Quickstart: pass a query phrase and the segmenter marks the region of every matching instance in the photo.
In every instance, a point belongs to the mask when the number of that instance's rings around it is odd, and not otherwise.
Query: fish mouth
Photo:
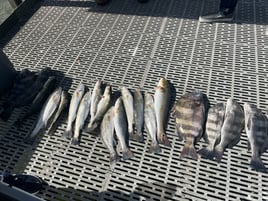
[[[163,87],[163,88],[167,86],[167,80],[165,78],[161,78],[158,84],[159,87]]]

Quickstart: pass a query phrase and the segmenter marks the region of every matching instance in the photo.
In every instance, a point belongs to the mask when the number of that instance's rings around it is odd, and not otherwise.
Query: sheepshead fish
[[[166,79],[165,78],[161,78],[156,88],[155,94],[154,97],[154,104],[156,117],[157,125],[157,138],[159,143],[169,147],[171,146],[166,134],[165,133],[165,128],[167,121],[168,117],[168,113],[170,94],[170,88],[168,83]]]
[[[215,157],[217,162],[220,162],[225,148],[230,148],[237,144],[239,142],[241,134],[244,124],[244,113],[241,106],[233,99],[231,98],[227,100],[224,121],[221,130],[221,139],[218,145],[215,147],[214,154]]]
[[[120,96],[116,101],[115,103],[114,110],[114,124],[116,135],[120,143],[122,150],[123,159],[126,160],[131,158],[135,156],[134,155],[131,151],[127,145],[127,144],[126,140],[128,136],[127,120],[123,104],[122,99]]]
[[[209,144],[206,148],[201,149],[199,152],[199,154],[206,158],[211,159],[213,159],[213,155],[214,149],[217,143],[219,142],[221,133],[221,128],[224,121],[225,108],[225,104],[223,103],[218,103],[209,109],[207,119],[206,126],[206,130],[205,134]]]
[[[134,102],[133,97],[131,93],[127,88],[123,86],[121,89],[122,98],[126,114],[127,118],[128,128],[128,132],[131,139],[133,139],[133,135],[134,117]]]
[[[145,127],[151,139],[151,144],[149,150],[150,153],[157,153],[161,152],[161,149],[158,143],[157,138],[157,129],[155,112],[154,105],[154,101],[152,95],[145,93],[144,101],[145,101],[144,115]]]
[[[94,117],[97,111],[97,107],[99,102],[100,101],[102,96],[101,93],[101,86],[102,82],[101,80],[97,80],[93,89],[91,103],[90,110],[90,114],[91,118],[95,118]]]
[[[101,137],[104,144],[109,151],[110,155],[110,164],[112,165],[116,163],[116,162],[120,160],[120,158],[117,153],[115,147],[114,130],[114,119],[113,121],[114,115],[114,106],[112,106],[106,113],[101,123],[100,129],[101,133]]]
[[[144,140],[143,134],[142,131],[144,123],[144,102],[142,94],[140,90],[135,90],[133,94],[134,100],[134,121],[136,129],[136,133],[133,134],[133,139],[139,142],[143,142]]]
[[[63,135],[67,138],[71,138],[73,134],[72,133],[72,125],[77,115],[77,112],[80,102],[85,90],[85,86],[81,83],[78,87],[74,92],[72,96],[69,108],[68,120],[67,127]]]
[[[91,91],[87,91],[89,92],[86,92],[81,101],[79,106],[75,123],[74,135],[72,140],[72,144],[77,145],[79,142],[79,134],[89,113],[91,101]]]
[[[260,157],[263,151],[266,151],[262,149],[266,146],[266,145],[268,137],[267,133],[268,131],[267,117],[254,105],[248,103],[244,103],[245,126],[245,129],[248,139],[249,148],[251,149],[252,155],[250,163],[250,166],[257,171],[266,172],[267,170],[262,162]]]
[[[57,110],[50,124],[49,128],[48,128],[46,133],[50,135],[52,135],[55,130],[57,127],[58,122],[60,118],[60,117],[65,109],[67,108],[68,100],[69,102],[67,92],[63,91],[62,91],[59,105]]]
[[[57,108],[59,104],[61,96],[62,90],[61,86],[54,91],[48,99],[43,108],[40,114],[36,125],[34,129],[31,134],[26,137],[24,141],[25,143],[32,144],[35,138],[40,131],[40,130],[45,128],[51,116],[53,115]]]
[[[180,158],[188,157],[197,160],[198,157],[194,146],[195,142],[199,140],[203,134],[203,130],[205,119],[205,113],[204,96],[202,92],[198,90],[193,91],[195,92],[188,93],[182,96],[176,103],[173,108],[172,114],[175,119],[176,125],[176,131],[178,135],[180,140],[184,138],[185,144],[181,153]]]
[[[55,89],[56,83],[56,77],[54,76],[50,76],[46,82],[43,87],[38,93],[31,104],[29,109],[23,116],[18,119],[15,123],[16,126],[20,126],[23,121],[34,114],[40,112],[40,111],[42,108],[42,107],[49,96]]]
[[[108,110],[110,102],[111,96],[111,86],[109,85],[108,84],[105,88],[104,93],[101,98],[99,102],[98,103],[96,112],[94,116],[90,119],[90,123],[88,125],[87,131],[92,131],[98,127],[99,123],[102,119],[106,111]]]

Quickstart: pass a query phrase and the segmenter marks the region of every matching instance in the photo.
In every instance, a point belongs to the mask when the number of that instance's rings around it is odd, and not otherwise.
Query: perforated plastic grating
[[[197,88],[207,94],[212,105],[233,96],[241,103],[248,101],[256,104],[266,112],[268,105],[267,58],[268,54],[268,36],[265,36],[265,29],[268,23],[268,0],[239,0],[234,23],[200,24],[197,20],[200,14],[216,11],[219,2],[212,0],[151,0],[145,4],[140,4],[134,0],[112,0],[107,6],[97,6],[94,1],[82,0],[43,0],[34,14],[27,22],[5,46],[4,50],[18,70],[26,68],[36,71],[48,66],[59,71],[59,79],[64,88],[72,93],[81,81],[92,89],[97,78],[111,84],[114,90],[122,84],[132,89],[139,87],[152,93],[160,77],[167,77],[174,86],[173,95],[177,98],[184,93]],[[223,200],[268,200],[268,175],[250,170],[249,163],[251,153],[247,151],[247,139],[244,132],[238,145],[231,149],[226,150],[220,164],[200,157],[197,161],[186,159],[178,160],[183,143],[178,141],[175,131],[174,119],[170,119],[166,132],[173,148],[162,147],[162,152],[158,155],[148,153],[150,140],[145,131],[145,144],[131,141],[130,146],[135,155],[133,159],[120,162],[111,170],[109,163],[109,154],[100,139],[83,132],[80,146],[74,146],[61,137],[66,127],[66,121],[62,120],[53,136],[41,136],[33,147],[24,144],[22,140],[33,128],[37,115],[26,121],[20,129],[12,126],[18,115],[27,111],[27,107],[15,110],[8,123],[0,122],[0,170],[4,171],[34,173],[45,179],[49,183],[38,195],[47,200]],[[268,153],[263,153],[262,160],[268,168]],[[203,142],[198,142],[197,149],[205,145]]]

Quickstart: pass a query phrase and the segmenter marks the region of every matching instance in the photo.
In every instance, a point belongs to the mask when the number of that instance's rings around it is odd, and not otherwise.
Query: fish
[[[142,129],[143,129],[144,121],[144,102],[142,94],[140,90],[135,90],[133,94],[134,102],[134,122],[136,129],[136,133],[133,134],[133,139],[139,142],[143,142],[144,140]]]
[[[198,159],[198,155],[194,146],[196,142],[200,139],[203,133],[204,124],[206,117],[204,99],[204,94],[198,90],[194,90],[193,92],[187,93],[181,96],[177,101],[174,106],[172,110],[172,115],[175,119],[176,127],[175,127],[179,140],[184,140],[185,142],[184,146],[181,152],[180,157],[181,158],[187,157],[196,160]]]
[[[87,131],[92,131],[99,126],[99,121],[101,121],[106,111],[108,110],[110,102],[111,96],[111,86],[109,85],[108,84],[105,88],[104,94],[102,96],[99,102],[98,101],[97,109],[95,115],[91,118],[87,128]]]
[[[205,134],[207,137],[209,144],[207,147],[201,149],[198,153],[204,157],[212,160],[213,158],[214,153],[214,149],[217,143],[219,142],[221,133],[221,128],[224,121],[225,108],[225,104],[223,103],[218,103],[213,106],[214,107],[209,108],[206,124],[206,130]]]
[[[144,96],[144,124],[147,131],[151,139],[151,142],[149,150],[150,153],[160,153],[161,151],[161,149],[158,143],[157,138],[157,129],[156,118],[155,113],[153,96],[146,92]]]
[[[51,75],[45,83],[43,87],[39,92],[34,99],[27,112],[15,122],[15,124],[18,128],[22,123],[24,121],[29,117],[39,112],[42,108],[42,107],[49,96],[55,89],[56,85],[56,77]]]
[[[128,134],[127,119],[123,104],[122,97],[119,97],[116,101],[114,107],[114,116],[113,121],[114,119],[114,124],[116,135],[120,143],[122,150],[122,156],[124,160],[126,160],[134,157],[134,155],[127,145],[126,140],[128,136],[127,136]]]
[[[131,93],[125,86],[121,87],[121,91],[123,103],[125,110],[127,118],[128,130],[129,136],[132,140],[133,139],[133,135],[134,117],[134,101],[133,97]]]
[[[169,141],[165,132],[165,128],[167,121],[168,117],[168,113],[170,94],[170,88],[168,83],[166,79],[165,78],[161,78],[156,88],[154,96],[154,104],[156,117],[157,125],[157,138],[159,143],[169,147],[171,147],[171,145]]]
[[[91,101],[90,112],[90,118],[94,118],[95,115],[97,111],[97,107],[99,102],[100,101],[102,96],[101,93],[101,88],[102,82],[101,80],[97,80],[93,89]]]
[[[267,136],[268,129],[267,118],[255,105],[248,103],[244,103],[243,108],[244,108],[245,122],[245,129],[248,139],[248,143],[249,147],[251,150],[252,154],[250,162],[250,166],[254,169],[261,172],[267,172],[267,170],[260,158],[261,154],[265,151],[264,147],[267,146],[266,142],[267,144],[268,134]]]
[[[90,110],[91,98],[91,91],[87,91],[89,92],[86,92],[81,101],[79,106],[75,123],[74,135],[71,143],[75,145],[79,144],[79,135],[80,131],[82,128],[88,115]]]
[[[53,118],[47,130],[46,134],[52,135],[52,132],[53,134],[57,126],[57,124],[60,118],[59,118],[62,114],[65,109],[67,108],[68,103],[69,99],[68,101],[68,96],[67,92],[63,91],[62,91],[59,105],[55,114],[53,117]]]
[[[24,91],[17,99],[16,106],[23,106],[32,103],[32,102],[36,96],[43,87],[46,82],[52,74],[52,72],[51,68],[47,67],[43,69],[40,72],[36,73],[36,78],[31,86]]]
[[[29,69],[24,69],[18,73],[14,81],[13,87],[12,88],[9,94],[8,93],[7,101],[4,102],[3,107],[4,110],[0,113],[0,118],[5,121],[7,121],[10,117],[14,108],[18,106],[19,105],[21,106],[25,104],[26,105],[24,100],[20,98],[24,94],[27,89],[31,88],[36,78],[36,74],[35,73],[28,70]]]
[[[214,152],[214,156],[217,162],[220,162],[222,158],[223,153],[226,147],[227,148],[231,148],[239,142],[240,140],[241,133],[244,127],[244,113],[241,106],[234,99],[230,98],[227,100],[225,113],[224,120],[221,130],[221,139],[219,143],[215,148]]]
[[[120,158],[115,148],[115,144],[116,144],[114,137],[114,106],[112,106],[105,114],[101,123],[100,128],[101,134],[101,138],[104,144],[109,151],[110,155],[110,164],[112,165],[119,161],[120,159]]]
[[[59,104],[61,96],[62,90],[61,86],[60,88],[59,86],[50,96],[47,100],[41,111],[37,122],[35,127],[30,135],[26,136],[26,137],[24,140],[24,142],[28,144],[32,144],[34,142],[35,138],[37,135],[41,130],[42,129],[46,128],[47,124],[49,120],[52,116],[56,110]]]
[[[74,92],[72,96],[69,108],[68,118],[67,127],[63,135],[65,137],[69,139],[71,138],[73,134],[72,131],[72,125],[77,115],[77,112],[80,102],[85,90],[85,86],[81,83],[78,87]]]

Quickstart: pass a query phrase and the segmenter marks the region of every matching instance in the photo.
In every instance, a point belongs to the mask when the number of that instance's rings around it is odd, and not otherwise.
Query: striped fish
[[[267,119],[265,115],[254,105],[248,103],[244,103],[245,125],[245,129],[248,139],[252,154],[250,165],[252,168],[258,171],[266,172],[267,171],[264,165],[261,160],[260,155],[265,151],[266,143],[268,138],[267,134],[268,130]]]
[[[214,156],[216,159],[216,161],[220,162],[224,151],[226,147],[230,148],[237,144],[239,142],[244,123],[244,113],[241,106],[233,99],[231,98],[227,100],[224,122],[221,129],[221,139],[219,144],[215,147]]]
[[[199,154],[206,158],[211,159],[213,159],[213,154],[215,146],[219,141],[220,140],[221,128],[224,120],[225,108],[225,104],[223,103],[218,103],[209,109],[207,119],[206,126],[206,130],[205,134],[209,144],[206,148],[201,149],[199,152]]]
[[[180,140],[184,139],[185,144],[181,153],[180,158],[188,157],[197,160],[198,157],[194,146],[195,142],[201,138],[203,132],[203,128],[205,120],[205,110],[204,97],[203,93],[198,90],[193,91],[195,92],[184,94],[176,103],[173,108],[172,114],[175,119],[176,125],[176,131],[178,135]]]

